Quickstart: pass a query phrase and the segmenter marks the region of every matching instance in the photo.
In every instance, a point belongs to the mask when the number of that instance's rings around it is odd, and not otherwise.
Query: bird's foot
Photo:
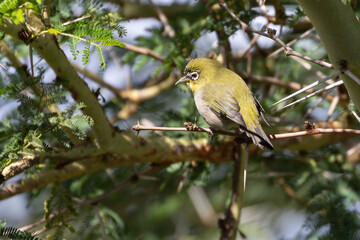
[[[217,131],[214,129],[210,127],[211,128],[209,128],[211,132],[209,133],[209,137],[212,142]]]

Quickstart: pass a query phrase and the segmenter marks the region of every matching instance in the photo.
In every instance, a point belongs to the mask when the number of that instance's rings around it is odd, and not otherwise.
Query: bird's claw
[[[211,128],[209,128],[211,132],[209,133],[209,137],[211,141],[213,141],[216,131],[215,129]]]

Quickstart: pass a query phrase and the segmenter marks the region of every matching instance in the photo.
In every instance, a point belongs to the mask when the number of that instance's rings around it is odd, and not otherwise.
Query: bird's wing
[[[202,96],[204,101],[204,102],[208,103],[209,108],[217,115],[221,117],[227,118],[235,122],[245,128],[247,127],[245,122],[242,116],[240,111],[240,107],[235,97],[234,98],[227,86],[216,84],[208,84],[201,88],[203,92]]]
[[[254,99],[256,107],[258,111],[258,112],[262,118],[265,123],[269,126],[270,126],[270,125],[265,117],[265,111],[261,105],[260,103],[254,95]]]
[[[244,131],[248,137],[250,137],[254,143],[261,148],[266,147],[272,150],[274,149],[273,146],[265,133],[262,129],[258,121],[258,114],[263,115],[263,111],[264,111],[259,103],[252,95],[244,96],[246,93],[241,96],[245,98],[240,100],[246,101],[246,97],[248,97],[248,102],[250,97],[253,102],[254,106],[248,106],[244,108],[246,109],[241,109],[238,101],[233,95],[228,87],[223,85],[215,84],[206,84],[202,89],[202,96],[203,100],[207,103],[209,108],[217,115],[221,117],[227,118],[233,121],[239,125],[240,129]],[[242,112],[244,115],[243,117]]]

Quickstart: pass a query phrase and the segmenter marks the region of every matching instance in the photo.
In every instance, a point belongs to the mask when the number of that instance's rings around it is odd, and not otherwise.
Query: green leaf
[[[88,63],[90,55],[90,49],[91,43],[90,41],[86,41],[85,44],[84,49],[82,53],[82,64],[85,65]]]
[[[115,46],[123,48],[127,47],[125,45],[125,44],[117,40],[113,39],[109,39],[101,42],[101,46]]]
[[[98,58],[100,62],[100,63],[99,67],[103,69],[104,70],[106,66],[105,59],[103,54],[102,49],[101,47],[96,47]]]

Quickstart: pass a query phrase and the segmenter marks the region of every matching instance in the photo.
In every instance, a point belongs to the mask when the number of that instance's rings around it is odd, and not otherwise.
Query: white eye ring
[[[199,74],[196,72],[192,72],[190,75],[192,80],[197,80],[199,78]]]

